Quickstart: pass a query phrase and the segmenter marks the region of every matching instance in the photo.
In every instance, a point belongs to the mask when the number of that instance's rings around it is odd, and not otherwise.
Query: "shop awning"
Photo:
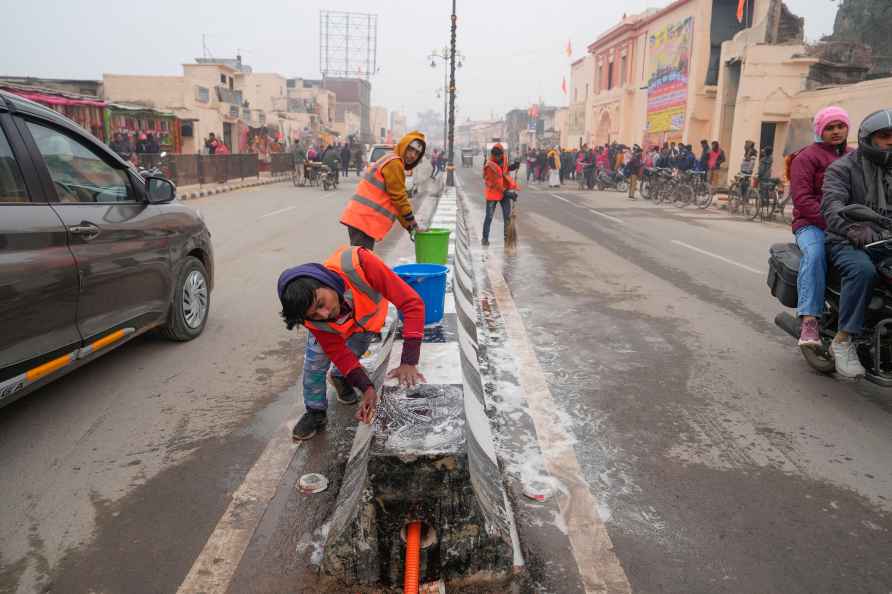
[[[82,106],[105,107],[109,104],[101,100],[83,99],[78,99],[41,93],[21,91],[17,89],[8,89],[13,93],[26,99],[47,105],[76,106]]]

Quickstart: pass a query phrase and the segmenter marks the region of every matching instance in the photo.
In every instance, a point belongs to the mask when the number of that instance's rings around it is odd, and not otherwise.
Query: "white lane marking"
[[[623,225],[626,223],[620,219],[604,213],[598,211],[594,209],[587,209],[592,213],[619,224]]]
[[[289,431],[283,426],[278,430],[234,494],[230,503],[176,594],[226,594],[239,564],[270,501],[275,494],[284,474],[298,449],[292,442]]]
[[[557,194],[552,193],[550,195],[563,201],[574,206],[585,209],[594,214],[616,223],[624,225],[625,223],[621,219],[611,216],[593,209],[581,206],[572,201],[561,196]]]
[[[299,207],[296,205],[292,206],[271,212],[261,216],[258,220],[260,220],[274,215],[279,214],[293,210]]]
[[[755,274],[764,275],[764,271],[754,268],[719,255],[696,247],[678,240],[672,240],[671,243],[681,246],[696,252],[713,258],[738,267]]]

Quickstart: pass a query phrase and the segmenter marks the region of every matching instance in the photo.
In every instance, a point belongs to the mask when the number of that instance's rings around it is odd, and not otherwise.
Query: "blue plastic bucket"
[[[393,269],[396,274],[418,293],[425,305],[425,315],[424,324],[428,325],[440,322],[443,318],[448,267],[437,264],[406,264],[397,266]]]

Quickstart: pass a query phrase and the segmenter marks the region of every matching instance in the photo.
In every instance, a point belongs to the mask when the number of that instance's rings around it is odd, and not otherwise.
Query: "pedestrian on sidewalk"
[[[816,142],[793,154],[788,162],[789,170],[790,190],[794,206],[792,228],[795,240],[802,253],[797,282],[798,296],[797,313],[801,320],[800,347],[819,349],[823,346],[820,337],[819,319],[824,310],[827,268],[825,245],[827,224],[821,213],[822,189],[826,170],[835,161],[851,151],[847,144],[850,121],[848,113],[840,107],[833,106],[820,110],[815,116],[813,122]]]
[[[488,246],[490,230],[496,207],[501,206],[503,218],[504,235],[507,240],[508,223],[511,213],[512,201],[516,193],[512,192],[518,187],[508,172],[507,159],[501,144],[496,144],[491,150],[491,154],[484,167],[484,176],[486,207],[483,229],[482,246]]]
[[[401,385],[411,387],[427,381],[417,368],[423,335],[425,308],[421,297],[372,252],[360,247],[342,246],[322,264],[310,263],[286,270],[278,278],[277,291],[282,307],[281,314],[289,331],[301,324],[308,329],[302,376],[303,397],[306,411],[292,430],[292,438],[297,441],[309,440],[327,425],[327,398],[326,377],[333,361],[335,366],[330,378],[339,402],[350,406],[359,402],[357,390],[363,395],[355,418],[368,425],[374,420],[378,398],[377,390],[359,360],[386,321],[389,303],[393,303],[403,316],[403,332],[404,341],[400,365],[388,372],[387,378],[396,378]]]
[[[641,175],[643,166],[642,149],[636,144],[633,148],[632,154],[626,166],[629,177],[629,192],[628,197],[631,199],[636,199],[636,193],[638,186],[638,182]]]
[[[340,155],[340,159],[342,171],[342,175],[346,178],[349,174],[349,167],[351,163],[351,149],[349,144],[345,143],[341,149]]]
[[[719,178],[719,173],[722,165],[726,159],[724,151],[721,148],[718,141],[713,141],[711,145],[711,150],[708,157],[709,179],[709,183],[713,188],[717,187]]]
[[[548,185],[553,188],[560,187],[560,174],[559,176],[560,163],[559,156],[556,148],[552,148],[547,155],[548,179]]]
[[[397,220],[410,234],[419,229],[406,188],[406,178],[405,171],[414,169],[422,159],[426,148],[425,137],[421,132],[414,131],[405,135],[394,148],[393,152],[384,155],[365,172],[357,185],[354,195],[341,215],[340,222],[347,227],[350,245],[363,247],[373,251],[375,242],[383,239]]]

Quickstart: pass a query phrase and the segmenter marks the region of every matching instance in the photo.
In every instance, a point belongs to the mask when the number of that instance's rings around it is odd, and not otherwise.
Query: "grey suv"
[[[174,184],[160,177],[141,177],[132,167],[91,135],[56,112],[0,90],[0,407],[96,358],[148,330],[159,329],[164,336],[177,341],[191,340],[202,333],[208,316],[213,278],[213,257],[209,231],[196,212],[175,202]]]

